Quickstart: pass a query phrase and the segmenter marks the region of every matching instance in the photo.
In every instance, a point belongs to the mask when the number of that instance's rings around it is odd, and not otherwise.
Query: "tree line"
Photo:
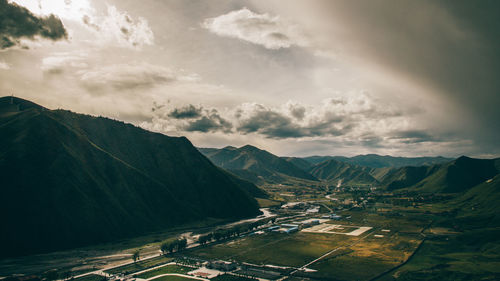
[[[187,247],[187,242],[186,238],[183,238],[179,239],[170,239],[163,242],[160,247],[162,254],[177,252],[183,250]]]
[[[198,241],[202,246],[212,241],[219,241],[228,239],[232,237],[236,237],[243,233],[245,233],[256,229],[260,226],[270,221],[274,222],[275,218],[270,219],[262,220],[255,222],[244,224],[238,225],[231,228],[223,229],[219,229],[207,234],[199,236]]]

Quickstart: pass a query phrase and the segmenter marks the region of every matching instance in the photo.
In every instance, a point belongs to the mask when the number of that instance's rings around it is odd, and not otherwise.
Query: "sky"
[[[0,0],[0,96],[14,95],[53,109],[61,108],[76,112],[107,117],[132,123],[145,129],[173,136],[186,136],[197,147],[240,146],[250,144],[282,156],[333,155],[351,156],[371,153],[399,156],[468,156],[485,158],[500,157],[500,1],[440,1],[374,0],[370,1],[334,0],[242,1],[160,0]]]

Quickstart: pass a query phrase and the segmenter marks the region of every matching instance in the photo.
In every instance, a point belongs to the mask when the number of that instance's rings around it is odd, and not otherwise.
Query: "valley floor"
[[[11,265],[17,263],[18,268],[9,267],[9,261],[0,261],[2,275],[16,273],[39,273],[49,269],[62,267],[66,270],[71,269],[71,276],[77,281],[99,281],[107,279],[183,280],[368,280],[500,280],[500,274],[500,228],[485,222],[474,221],[474,228],[468,219],[457,219],[441,202],[447,198],[427,198],[382,192],[368,187],[360,187],[350,190],[327,191],[317,187],[310,187],[294,187],[280,187],[279,193],[268,187],[272,198],[260,201],[272,211],[258,218],[241,222],[246,223],[258,222],[255,228],[224,239],[213,240],[201,246],[198,242],[198,237],[218,229],[229,229],[236,224],[192,226],[167,233],[157,234],[99,249],[92,249],[24,258],[23,262],[12,260]],[[189,245],[186,250],[160,256],[159,243],[167,237],[187,236]],[[133,263],[130,254],[138,248],[141,252],[141,260]]]

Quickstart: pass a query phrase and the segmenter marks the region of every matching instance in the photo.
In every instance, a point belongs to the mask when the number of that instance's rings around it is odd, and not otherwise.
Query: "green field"
[[[251,281],[256,279],[253,279],[242,277],[237,276],[229,274],[223,274],[221,275],[220,275],[211,279],[213,281]]]
[[[256,199],[258,202],[260,207],[262,208],[266,208],[276,206],[280,206],[282,202],[278,201],[270,200],[271,199],[256,198]]]
[[[258,264],[271,264],[283,266],[300,266],[314,259],[335,248],[351,243],[359,238],[342,235],[328,234],[304,233],[301,232],[293,234],[265,233],[266,234],[247,237],[237,240],[225,243],[198,249],[186,253],[186,254],[208,259],[219,259],[228,260],[232,259],[243,262],[248,262]]]
[[[187,281],[198,280],[196,279],[186,277],[176,276],[164,276],[153,280],[158,281]]]
[[[104,271],[107,273],[114,274],[124,273],[122,274],[128,274],[140,271],[159,265],[167,263],[173,260],[171,259],[173,258],[163,256],[159,256],[154,258],[145,260],[130,264],[118,267]]]
[[[94,274],[90,274],[78,278],[72,279],[75,281],[105,281],[106,279],[105,277],[100,275]]]
[[[188,272],[193,270],[193,268],[175,265],[168,265],[149,271],[136,275],[134,275],[134,277],[144,279],[149,279],[149,278],[163,274],[170,273],[179,273],[184,274]]]
[[[498,240],[500,233],[500,228],[492,228],[488,229],[468,230],[461,233],[446,233],[435,235],[430,235],[416,254],[407,264],[380,279],[382,280],[427,280],[429,275],[446,280],[500,280],[500,243]]]
[[[306,276],[321,278],[331,277],[342,280],[368,280],[404,262],[417,247],[420,242],[418,236],[393,234],[382,238],[376,238],[372,235],[361,241],[343,249],[337,253],[322,260],[309,267],[319,271],[315,273],[307,274]]]

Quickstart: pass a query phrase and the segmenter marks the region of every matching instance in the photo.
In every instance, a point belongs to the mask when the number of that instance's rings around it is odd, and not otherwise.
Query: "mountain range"
[[[147,131],[135,126],[110,119],[79,114],[63,110],[50,110],[26,100],[12,97],[2,97],[0,101],[0,175],[2,182],[0,189],[0,219],[2,226],[0,237],[1,256],[15,256],[69,248],[134,236],[212,217],[230,220],[254,216],[260,213],[255,197],[266,197],[265,193],[253,184],[240,179],[214,165],[205,157],[184,137],[171,137]]]
[[[229,146],[221,149],[207,148],[199,148],[199,151],[209,158],[216,165],[229,171],[243,178],[259,184],[266,182],[278,183],[290,178],[296,178],[304,180],[317,181],[314,176],[287,160],[250,145],[246,145],[239,148]]]
[[[303,159],[313,164],[317,164],[324,161],[332,159],[342,162],[359,166],[374,168],[394,167],[417,166],[428,166],[436,164],[444,163],[454,160],[451,158],[447,158],[439,156],[435,157],[397,157],[386,155],[369,154],[365,155],[358,155],[353,157],[335,156],[314,156],[304,157]]]
[[[226,147],[221,149],[209,148],[198,149],[215,164],[257,184],[279,182],[287,178],[325,181],[336,185],[340,183],[346,185],[367,184],[380,186],[389,190],[409,189],[421,192],[434,193],[458,193],[466,191],[474,186],[494,177],[499,173],[500,159],[475,159],[464,156],[454,159],[439,157],[421,157],[411,158],[373,155],[361,155],[349,158],[338,156],[314,156],[301,158],[295,157],[279,157],[268,152],[249,145],[240,148]]]
[[[400,167],[429,167],[436,164],[446,163],[454,159],[439,157],[419,157],[413,158],[382,156],[373,154],[356,156],[351,158],[340,156],[327,156],[293,157],[280,157],[250,145],[246,145],[239,148],[228,146],[220,149],[214,148],[199,148],[200,152],[209,158],[215,165],[228,170],[232,173],[259,185],[266,183],[280,183],[288,179],[332,181],[336,183],[341,182],[345,184],[378,184]]]
[[[499,174],[498,163],[500,159],[476,159],[462,156],[454,160],[444,164],[439,164],[431,166],[413,167],[403,167],[392,171],[383,178],[381,184],[390,190],[407,188],[421,192],[444,193],[459,193],[467,190],[477,185],[493,178]]]

